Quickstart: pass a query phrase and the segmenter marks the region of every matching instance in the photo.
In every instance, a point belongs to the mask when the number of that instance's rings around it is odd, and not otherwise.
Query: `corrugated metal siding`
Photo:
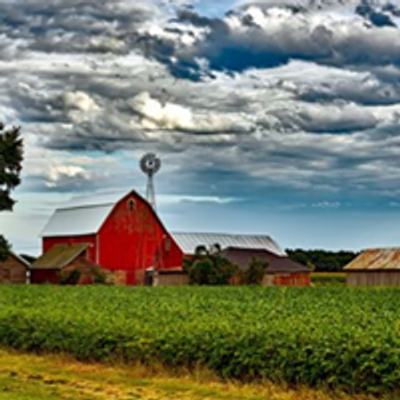
[[[172,233],[173,238],[185,254],[194,254],[197,247],[201,245],[208,247],[218,244],[224,249],[231,247],[246,249],[260,249],[267,250],[279,256],[285,256],[286,254],[281,248],[270,236],[262,235],[247,235],[229,234],[207,233],[182,233]]]
[[[400,269],[400,248],[392,248],[388,249],[372,249],[364,251],[350,263],[345,267],[345,271],[354,270],[389,270]]]
[[[350,286],[379,286],[388,287],[392,286],[399,287],[400,285],[400,271],[381,271],[373,272],[353,271],[349,271],[347,275],[347,284]]]

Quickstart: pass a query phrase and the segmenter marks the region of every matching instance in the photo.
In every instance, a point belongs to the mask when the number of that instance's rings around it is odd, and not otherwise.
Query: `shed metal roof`
[[[400,270],[400,248],[389,248],[387,249],[373,249],[365,250],[344,268],[346,271],[359,270],[367,270],[365,271],[374,270]]]
[[[122,190],[109,192],[99,193],[89,196],[82,196],[73,198],[55,211],[41,233],[41,237],[57,237],[93,234],[97,233],[106,219],[113,209],[116,203],[132,191]]]
[[[77,244],[64,244],[56,245],[52,247],[39,258],[31,265],[31,269],[61,269],[69,264],[73,261],[79,256],[88,248],[88,244],[84,243]]]
[[[260,250],[231,248],[227,248],[221,252],[226,258],[236,265],[242,270],[246,270],[254,259],[261,260],[267,262],[267,273],[290,273],[311,272],[311,268],[302,265],[292,260],[286,256],[279,256],[266,250]]]
[[[173,238],[181,249],[186,254],[194,254],[197,247],[203,245],[207,247],[219,244],[223,250],[224,249],[231,247],[237,248],[267,250],[274,254],[281,256],[285,256],[286,254],[281,248],[270,236],[264,235],[248,235],[232,234],[210,233],[180,233],[171,233]]]

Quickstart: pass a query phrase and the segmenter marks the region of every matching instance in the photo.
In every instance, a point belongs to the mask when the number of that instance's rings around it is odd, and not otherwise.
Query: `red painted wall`
[[[57,284],[60,282],[59,274],[59,270],[49,269],[42,269],[38,270],[31,270],[31,274],[30,279],[31,284],[44,284],[48,283]]]
[[[285,274],[281,275],[277,274],[274,277],[274,285],[279,286],[310,286],[311,282],[311,274],[309,273],[287,273],[289,274]]]
[[[97,247],[96,240],[96,235],[89,235],[85,236],[65,237],[59,237],[43,238],[43,254],[48,250],[55,245],[62,244],[70,244],[87,243],[89,244],[88,253],[88,260],[97,265],[96,256]]]
[[[136,275],[138,271],[143,271],[152,266],[165,269],[181,266],[183,255],[181,251],[163,227],[148,204],[134,194],[130,194],[120,201],[102,226],[98,235],[99,255],[99,264],[106,269],[127,271],[127,284],[139,283]]]

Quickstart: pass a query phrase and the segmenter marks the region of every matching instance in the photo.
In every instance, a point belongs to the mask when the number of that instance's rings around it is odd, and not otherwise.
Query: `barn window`
[[[136,203],[134,199],[129,199],[128,202],[128,208],[130,211],[134,211],[136,207]]]

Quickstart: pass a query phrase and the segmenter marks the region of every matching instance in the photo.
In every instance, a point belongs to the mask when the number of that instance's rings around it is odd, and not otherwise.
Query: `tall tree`
[[[6,129],[4,124],[0,122],[0,211],[12,211],[15,201],[11,196],[11,192],[20,184],[20,173],[22,168],[23,152],[23,143],[20,134],[20,127],[14,127]],[[4,260],[7,256],[9,249],[9,245],[5,238],[0,233],[0,260]]]

